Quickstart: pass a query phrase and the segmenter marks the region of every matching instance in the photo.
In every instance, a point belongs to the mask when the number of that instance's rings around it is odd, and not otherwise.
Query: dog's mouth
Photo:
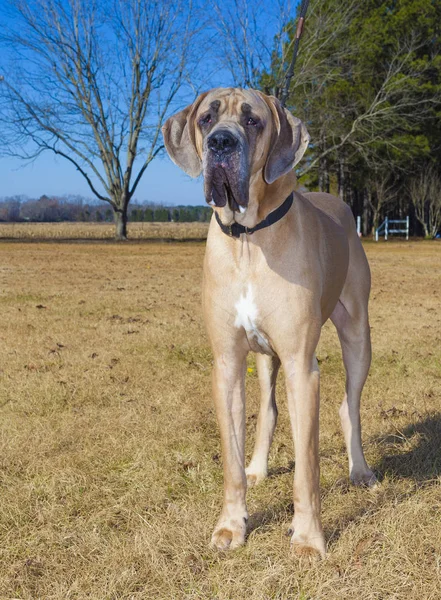
[[[228,183],[226,184],[225,185],[225,191],[228,202],[229,208],[234,212],[246,213],[245,212],[247,207],[238,203],[236,200],[231,188]]]
[[[207,203],[214,207],[223,208],[228,206],[230,210],[234,212],[245,213],[248,205],[249,187],[248,177],[241,165],[240,156],[231,155],[227,158],[219,159],[209,157],[205,164],[204,173],[204,190]]]

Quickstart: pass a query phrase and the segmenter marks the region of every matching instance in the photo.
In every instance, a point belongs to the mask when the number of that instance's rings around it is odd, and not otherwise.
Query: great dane
[[[337,198],[325,193],[297,193],[294,166],[300,161],[309,143],[309,135],[304,124],[281,106],[277,99],[254,90],[219,88],[200,95],[194,103],[167,120],[163,128],[165,145],[172,160],[193,178],[203,173],[206,201],[215,209],[209,230],[204,267],[203,306],[206,325],[214,356],[213,391],[221,436],[224,480],[223,509],[212,536],[212,544],[220,550],[234,549],[245,542],[247,517],[246,488],[261,482],[267,475],[269,450],[277,420],[275,389],[279,365],[283,366],[295,449],[294,508],[291,543],[297,553],[311,556],[325,556],[325,543],[320,514],[319,463],[319,370],[315,354],[322,326],[330,318],[338,331],[346,373],[346,392],[339,412],[349,460],[350,478],[354,484],[373,485],[376,480],[364,457],[361,440],[360,397],[370,367],[371,351],[368,306],[370,271],[349,207]],[[256,352],[261,398],[254,451],[249,465],[245,469],[245,388],[246,357],[249,351]]]

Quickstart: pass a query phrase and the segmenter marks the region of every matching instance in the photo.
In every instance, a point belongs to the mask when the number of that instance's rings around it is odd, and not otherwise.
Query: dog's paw
[[[247,515],[241,519],[221,518],[216,526],[211,539],[211,547],[221,551],[232,550],[239,547],[244,544],[245,540]]]
[[[373,489],[379,486],[379,482],[377,478],[373,472],[369,469],[361,471],[353,470],[350,475],[350,480],[352,484],[356,486],[365,487]]]
[[[324,559],[326,555],[326,548],[324,536],[319,525],[316,527],[307,527],[304,533],[301,532],[300,528],[295,529],[293,524],[288,531],[288,535],[291,537],[290,544],[292,552],[299,558],[306,559],[311,563],[321,559]]]
[[[267,476],[267,471],[263,469],[258,469],[251,463],[245,470],[247,481],[247,488],[253,487],[257,485],[263,481]]]
[[[305,560],[311,564],[319,561],[325,559],[325,552],[310,545],[305,544],[301,543],[292,543],[291,548],[295,556],[302,560]]]

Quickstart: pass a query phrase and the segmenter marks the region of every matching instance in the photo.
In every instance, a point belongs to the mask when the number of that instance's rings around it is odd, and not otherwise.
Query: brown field
[[[0,223],[0,239],[23,240],[111,240],[115,237],[115,227],[113,223],[59,222],[61,223]],[[128,227],[129,237],[135,240],[145,240],[161,238],[165,240],[205,239],[208,231],[208,223],[195,222],[191,223],[151,223],[142,223],[129,223]]]
[[[290,554],[286,530],[291,521],[294,460],[282,378],[279,382],[279,420],[270,460],[270,478],[249,493],[250,527],[246,546],[228,555],[208,549],[209,538],[220,508],[222,479],[219,439],[210,394],[211,355],[201,318],[200,293],[203,244],[43,244],[1,243],[0,403],[0,599],[218,600],[439,599],[441,594],[441,244],[424,242],[366,244],[373,275],[371,310],[374,357],[362,408],[366,455],[383,482],[375,492],[349,486],[338,412],[345,382],[337,339],[331,326],[325,326],[318,354],[322,373],[321,454],[322,513],[329,553],[327,560],[309,566]],[[251,450],[258,403],[257,378],[252,357],[248,377],[248,455]]]

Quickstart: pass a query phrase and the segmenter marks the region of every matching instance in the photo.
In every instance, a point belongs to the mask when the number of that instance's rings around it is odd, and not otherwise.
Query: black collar
[[[270,226],[283,218],[292,206],[293,200],[293,191],[278,208],[269,213],[267,217],[252,228],[248,228],[238,223],[234,222],[230,227],[223,224],[217,212],[215,214],[217,222],[224,233],[232,237],[239,238],[242,233],[251,234],[259,230]]]

